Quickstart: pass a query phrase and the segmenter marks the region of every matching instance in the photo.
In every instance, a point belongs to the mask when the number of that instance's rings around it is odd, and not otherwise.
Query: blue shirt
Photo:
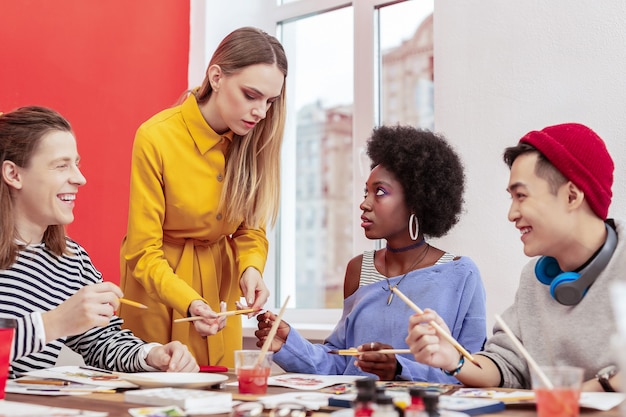
[[[284,371],[313,374],[374,376],[362,371],[354,365],[354,357],[329,354],[330,350],[349,348],[372,342],[386,343],[397,349],[407,348],[406,341],[409,318],[414,311],[397,296],[387,305],[389,293],[386,280],[360,287],[344,301],[342,316],[335,328],[323,344],[313,344],[304,339],[292,326],[286,342],[279,351],[274,353],[274,360]],[[470,352],[480,352],[486,338],[486,297],[479,271],[473,261],[466,257],[461,257],[455,261],[411,271],[397,287],[421,309],[430,308],[438,312],[451,330],[452,336]],[[395,356],[402,366],[401,379],[429,382],[458,383],[456,378],[444,375],[440,370],[416,362],[411,354]],[[399,276],[388,279],[391,285],[396,285],[403,277]]]

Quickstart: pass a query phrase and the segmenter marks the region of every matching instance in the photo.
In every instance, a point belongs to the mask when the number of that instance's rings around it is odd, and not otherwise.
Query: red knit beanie
[[[584,125],[573,123],[567,123],[547,127],[539,131],[531,131],[520,139],[519,143],[528,143],[536,148],[569,180],[579,187],[584,192],[586,200],[594,212],[605,221],[612,198],[612,191],[614,164],[602,139],[592,130]]]

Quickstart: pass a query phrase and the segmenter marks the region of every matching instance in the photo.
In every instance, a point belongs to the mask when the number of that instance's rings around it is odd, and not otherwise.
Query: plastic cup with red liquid
[[[239,393],[244,394],[265,394],[267,391],[267,385],[273,361],[273,352],[266,352],[261,361],[259,362],[260,350],[237,350],[235,353],[235,369],[238,381]]]

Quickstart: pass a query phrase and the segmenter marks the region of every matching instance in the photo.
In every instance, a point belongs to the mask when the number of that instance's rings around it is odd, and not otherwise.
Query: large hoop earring
[[[409,216],[408,227],[409,233],[412,240],[417,240],[419,236],[419,223],[417,218],[415,214],[411,214],[410,218]],[[412,225],[415,224],[415,226]]]

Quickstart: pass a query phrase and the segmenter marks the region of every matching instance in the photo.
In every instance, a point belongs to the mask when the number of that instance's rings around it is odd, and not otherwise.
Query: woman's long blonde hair
[[[20,108],[0,116],[0,150],[1,162],[10,161],[21,167],[27,167],[42,138],[48,133],[55,130],[73,133],[68,121],[55,111],[47,108],[34,106]],[[7,269],[16,261],[18,251],[25,246],[17,243],[19,239],[15,223],[15,211],[10,187],[5,181],[0,179],[0,269]],[[44,233],[43,242],[50,251],[59,256],[66,252],[66,240],[65,227],[61,225],[49,225]]]
[[[279,98],[272,104],[265,117],[257,126],[244,136],[235,136],[226,156],[226,170],[223,191],[220,201],[227,221],[236,221],[241,218],[250,227],[259,227],[268,222],[273,225],[277,219],[280,197],[280,153],[284,131],[286,112],[286,80]],[[262,64],[275,64],[286,78],[288,68],[286,56],[283,47],[276,38],[259,29],[251,27],[243,27],[232,32],[223,39],[212,56],[209,66],[218,65],[224,74],[229,75],[237,72],[251,65]],[[207,73],[202,85],[195,94],[199,104],[206,103],[211,95],[212,87]]]

